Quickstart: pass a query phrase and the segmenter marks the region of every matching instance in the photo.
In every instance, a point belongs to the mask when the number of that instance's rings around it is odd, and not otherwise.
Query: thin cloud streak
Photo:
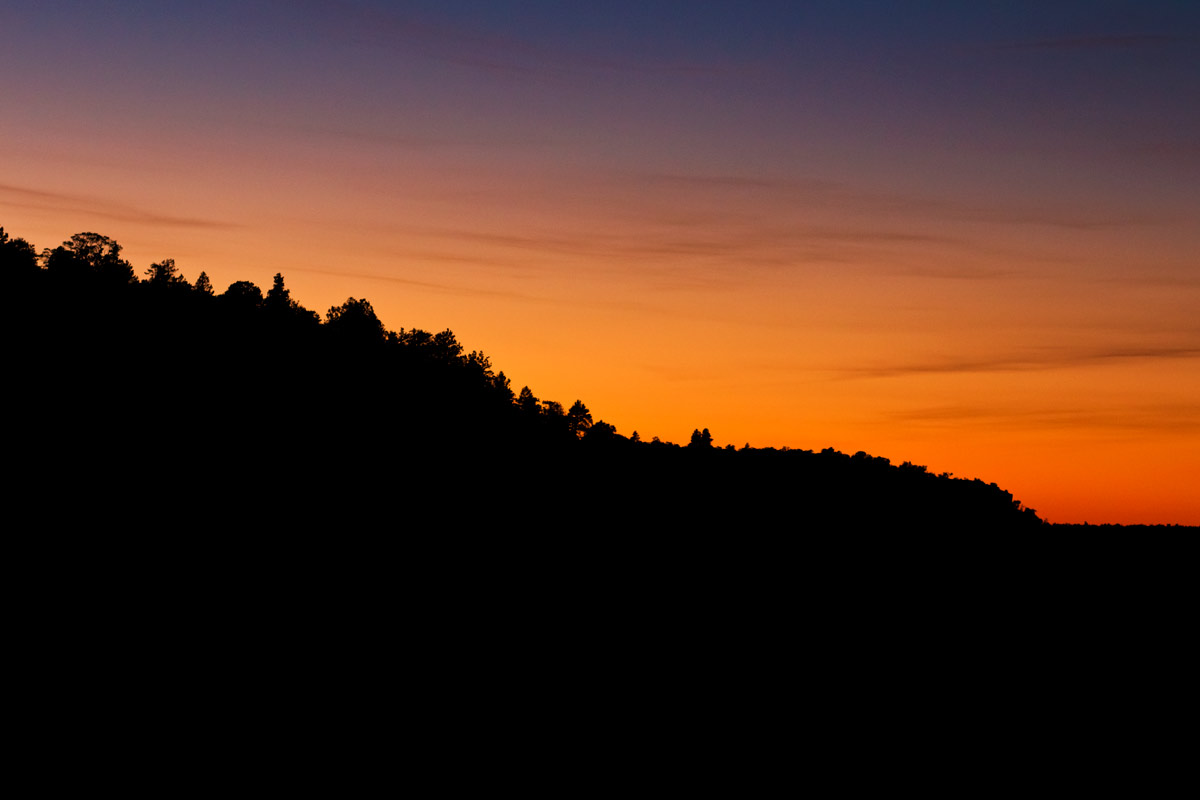
[[[645,173],[640,181],[651,184],[671,185],[715,192],[733,189],[774,193],[780,201],[819,205],[868,215],[882,212],[931,217],[940,220],[1023,226],[1033,225],[1078,230],[1099,230],[1156,223],[1162,220],[1134,216],[1092,212],[1086,209],[1059,210],[1024,206],[1017,208],[999,204],[966,203],[952,198],[939,198],[916,194],[891,194],[864,190],[847,183],[820,179],[767,179],[755,176],[721,175],[690,175],[666,173]]]
[[[660,310],[641,303],[629,302],[568,299],[559,296],[549,297],[510,291],[474,288],[430,281],[425,281],[393,275],[384,275],[335,269],[291,266],[289,271],[396,284],[412,287],[436,293],[464,297],[499,298],[543,305],[561,306],[565,302],[578,307],[628,311],[652,312]]]
[[[1137,360],[1166,360],[1200,358],[1200,347],[1145,347],[1077,352],[1061,352],[1025,355],[1017,357],[966,359],[897,365],[884,367],[842,368],[830,371],[847,380],[870,378],[888,378],[935,374],[980,373],[1035,371],[1070,368],[1110,362]]]
[[[589,272],[622,275],[675,274],[686,269],[721,270],[729,273],[717,277],[702,271],[693,277],[703,283],[718,277],[721,285],[753,276],[746,269],[779,270],[816,266],[845,265],[861,272],[928,280],[1003,280],[1027,274],[1017,269],[948,264],[946,259],[938,257],[938,266],[928,266],[930,249],[964,253],[991,253],[992,248],[956,237],[849,225],[791,225],[740,218],[728,224],[703,214],[686,221],[675,212],[665,221],[657,220],[654,209],[639,215],[640,224],[627,232],[612,233],[630,226],[602,226],[596,231],[491,232],[465,228],[412,227],[394,228],[431,244],[394,251],[398,256],[520,267],[532,273],[563,266],[562,259],[587,260]]]
[[[679,231],[675,225],[664,231],[653,227],[628,233],[581,232],[573,235],[562,232],[528,233],[497,233],[467,229],[408,228],[413,235],[449,244],[446,248],[424,248],[422,254],[410,249],[402,253],[406,256],[445,259],[486,264],[494,262],[512,266],[513,257],[497,255],[495,251],[528,253],[531,259],[557,260],[566,257],[589,260],[589,271],[626,273],[633,267],[640,275],[662,269],[671,272],[703,265],[742,269],[756,267],[776,269],[808,264],[849,263],[847,248],[864,249],[932,244],[957,246],[959,242],[951,237],[815,226],[735,226],[723,228],[698,224],[694,230]],[[923,270],[915,268],[885,271],[925,278],[997,278],[1011,274],[992,270],[959,269]],[[453,249],[455,244],[487,247],[483,252],[468,248],[472,255]]]
[[[1103,429],[1142,432],[1158,432],[1175,433],[1200,430],[1200,404],[1167,404],[1140,404],[1119,408],[1044,408],[1026,409],[968,406],[945,406],[895,411],[884,414],[888,424],[923,425],[942,427],[1011,425],[1041,429],[1067,430],[1072,429]]]
[[[129,222],[155,226],[219,229],[232,229],[242,227],[238,224],[213,220],[157,214],[136,208],[75,195],[42,191],[4,184],[0,184],[0,205],[26,209],[68,213],[85,216],[89,215],[122,222]]]
[[[315,274],[319,274],[342,278],[384,282],[411,286],[440,293],[462,296],[483,297],[497,297],[543,303],[554,302],[550,299],[516,292],[474,288],[401,277],[393,275],[383,275],[327,268],[290,266],[288,271]]]

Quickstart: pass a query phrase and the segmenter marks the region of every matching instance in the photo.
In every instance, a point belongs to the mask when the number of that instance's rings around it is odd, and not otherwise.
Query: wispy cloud
[[[1200,346],[1176,346],[1076,349],[1052,349],[1032,350],[1018,354],[989,357],[967,358],[954,357],[888,365],[841,368],[830,371],[845,379],[886,378],[933,374],[1014,372],[1057,369],[1126,361],[1171,360],[1200,358]]]
[[[479,297],[494,297],[536,302],[551,302],[549,299],[532,295],[509,291],[493,290],[429,281],[424,281],[397,276],[351,271],[340,269],[290,266],[289,271],[333,276],[340,279],[345,278],[398,284],[444,294]]]
[[[771,196],[775,201],[834,208],[866,216],[882,213],[922,216],[937,220],[947,220],[1017,226],[1037,226],[1081,230],[1096,230],[1152,223],[1156,220],[1084,207],[1064,209],[1024,201],[1021,207],[1000,203],[965,202],[959,198],[938,197],[914,193],[892,193],[870,190],[847,183],[820,179],[773,179],[757,176],[648,173],[641,176],[629,176],[630,180],[668,187],[674,185],[694,191],[725,193],[732,191],[757,192]]]
[[[861,254],[928,246],[953,246],[959,243],[954,238],[892,230],[833,226],[795,225],[734,219],[717,224],[703,218],[683,224],[678,218],[659,224],[648,214],[635,229],[602,226],[576,231],[550,229],[500,232],[462,228],[405,228],[409,241],[395,256],[513,266],[519,264],[527,270],[558,269],[567,259],[586,263],[590,271],[664,279],[674,288],[712,286],[717,288],[742,281],[752,268],[776,269],[811,264],[848,263]],[[891,263],[890,272],[928,278],[997,278],[1010,273],[969,268],[924,269]]]
[[[230,229],[240,227],[233,223],[207,219],[160,214],[133,207],[78,195],[49,192],[4,184],[0,184],[0,205],[19,208],[69,213],[79,217],[93,217],[154,226],[194,228]]]
[[[1075,406],[1051,408],[1028,408],[993,406],[950,405],[887,411],[882,415],[887,424],[941,428],[1013,426],[1044,429],[1104,429],[1116,431],[1181,433],[1200,430],[1200,405],[1192,403],[1134,403],[1116,408]]]
[[[644,302],[625,300],[601,300],[582,292],[573,297],[565,297],[560,294],[549,294],[543,295],[507,290],[489,289],[437,281],[422,280],[393,274],[383,274],[322,267],[299,267],[292,265],[288,269],[293,272],[328,275],[341,279],[351,279],[400,285],[427,292],[469,298],[499,299],[538,305],[560,307],[565,303],[582,308],[603,309],[609,311],[670,314],[680,316],[675,312],[670,312]]]

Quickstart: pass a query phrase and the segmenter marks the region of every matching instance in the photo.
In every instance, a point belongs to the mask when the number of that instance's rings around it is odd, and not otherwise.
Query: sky
[[[43,249],[85,230],[115,238],[137,270],[170,256],[189,280],[205,270],[217,288],[282,272],[295,300],[320,313],[352,296],[369,299],[388,328],[452,329],[468,350],[481,348],[518,388],[567,404],[579,399],[622,433],[686,443],[693,429],[709,427],[716,443],[866,452],[1000,485],[1051,522],[1200,524],[1200,2],[1067,2],[598,0],[592,3],[491,0],[241,0],[234,2],[3,0],[0,20],[0,226]]]

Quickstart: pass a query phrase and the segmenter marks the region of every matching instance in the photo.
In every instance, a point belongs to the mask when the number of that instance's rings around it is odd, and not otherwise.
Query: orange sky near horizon
[[[353,2],[259,3],[236,25],[218,9],[198,30],[179,5],[133,24],[102,14],[59,31],[34,4],[16,3],[3,21],[23,44],[0,56],[9,100],[0,111],[0,225],[41,249],[86,230],[116,238],[138,271],[168,256],[191,281],[204,269],[219,291],[237,279],[266,285],[281,271],[295,299],[319,313],[351,296],[368,298],[388,328],[452,329],[468,349],[482,349],[517,387],[568,404],[577,398],[620,432],[685,443],[693,428],[709,427],[716,443],[865,452],[999,484],[1051,522],[1200,524],[1200,112],[1197,43],[1156,33],[1197,32],[1196,15],[1169,6],[1140,22],[1132,46],[1120,19],[977,19],[969,14],[896,37],[841,10],[796,21],[786,3],[762,3],[763,29],[747,24],[743,42],[725,39],[726,20],[684,20],[692,33],[667,47],[653,20],[619,30],[543,11],[532,28],[491,14],[489,5],[381,2]],[[113,39],[74,48],[95,27],[112,26]],[[790,24],[809,49],[767,35]],[[888,69],[856,53],[868,42]]]

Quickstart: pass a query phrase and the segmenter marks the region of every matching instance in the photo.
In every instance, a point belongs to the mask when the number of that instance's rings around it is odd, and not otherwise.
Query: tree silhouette
[[[181,291],[191,289],[190,285],[187,281],[179,272],[174,259],[165,259],[160,263],[152,263],[145,273],[147,277],[146,284],[154,290],[160,291],[165,290]]]
[[[113,285],[136,282],[132,265],[120,257],[122,247],[112,239],[92,232],[77,233],[49,254],[47,260],[47,269],[54,273],[72,276],[90,273]]]
[[[22,238],[14,239],[0,226],[0,271],[6,278],[21,275],[28,276],[36,273],[38,269],[36,252],[32,245]]]
[[[272,288],[267,292],[265,299],[265,305],[270,308],[283,309],[289,308],[291,304],[290,291],[285,287],[282,273],[277,273],[274,275]]]
[[[516,401],[517,406],[524,412],[532,416],[538,414],[540,409],[539,404],[539,400],[532,392],[529,386],[526,385],[521,389]]]
[[[357,342],[365,344],[378,344],[384,341],[386,334],[383,324],[377,317],[373,308],[367,300],[350,297],[343,305],[331,307],[326,314],[325,326],[337,339],[346,342]]]
[[[196,281],[194,288],[197,293],[209,296],[213,296],[214,292],[211,282],[206,273],[207,272],[202,271]]]
[[[577,399],[566,414],[568,429],[577,436],[583,436],[592,426],[593,420],[590,412],[581,400]]]
[[[263,304],[263,295],[261,289],[251,281],[238,281],[231,284],[219,298],[226,307],[239,313],[249,313],[258,309]]]
[[[275,273],[272,287],[267,293],[263,301],[263,310],[281,326],[281,330],[287,330],[294,326],[305,328],[315,327],[320,321],[316,313],[304,307],[290,297],[290,292],[285,286],[284,279],[282,273]]]
[[[492,387],[496,393],[508,402],[512,402],[514,397],[510,381],[503,371],[499,371],[491,380]]]
[[[157,263],[152,263],[145,273],[150,284],[166,284],[171,282],[178,277],[178,271],[174,260],[169,258]]]
[[[589,426],[583,436],[585,440],[591,443],[600,442],[610,442],[618,438],[616,432],[615,426],[600,420]]]
[[[427,345],[427,355],[435,361],[447,364],[456,363],[461,359],[464,349],[451,330],[447,329],[434,335]]]

